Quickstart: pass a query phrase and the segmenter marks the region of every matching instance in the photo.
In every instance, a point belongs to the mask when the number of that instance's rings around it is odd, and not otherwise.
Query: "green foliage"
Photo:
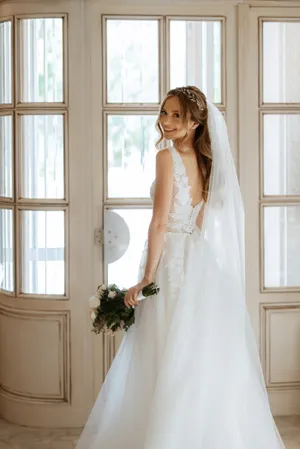
[[[113,333],[119,330],[123,330],[127,331],[135,321],[135,310],[131,307],[126,307],[124,300],[127,290],[118,288],[117,284],[112,284],[104,289],[99,286],[96,295],[100,300],[100,304],[94,311],[96,316],[93,322],[93,326],[92,330],[95,334],[99,334],[101,332],[109,332]],[[144,287],[142,291],[143,296],[148,297],[157,294],[160,290],[154,282]],[[109,297],[110,292],[116,293],[113,298]]]

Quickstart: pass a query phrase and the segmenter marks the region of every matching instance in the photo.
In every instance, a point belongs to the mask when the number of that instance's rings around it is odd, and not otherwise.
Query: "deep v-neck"
[[[188,195],[190,200],[190,204],[193,209],[197,208],[198,207],[202,204],[204,200],[202,199],[201,201],[194,205],[192,204],[193,200],[190,193],[191,189],[191,185],[189,183],[189,177],[188,179],[186,168],[181,155],[177,149],[172,145],[172,149],[176,152],[179,158],[183,169],[184,175],[187,181],[188,191]]]

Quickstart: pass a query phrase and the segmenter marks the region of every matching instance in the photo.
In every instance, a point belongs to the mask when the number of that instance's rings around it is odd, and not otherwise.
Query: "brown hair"
[[[194,144],[198,165],[203,181],[203,198],[205,202],[207,202],[212,164],[212,157],[211,142],[208,127],[208,110],[206,97],[196,86],[187,86],[186,87],[173,89],[167,93],[160,107],[160,114],[164,106],[167,99],[173,96],[178,97],[180,104],[181,112],[184,124],[187,122],[189,113],[191,120],[199,124],[195,131],[195,139]],[[156,126],[160,134],[160,138],[156,144],[156,148],[163,141],[163,130],[159,118],[157,119]],[[180,140],[179,145],[183,145],[188,133]]]

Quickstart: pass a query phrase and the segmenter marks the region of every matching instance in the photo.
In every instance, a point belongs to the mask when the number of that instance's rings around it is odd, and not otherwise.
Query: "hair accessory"
[[[175,89],[178,92],[180,92],[187,96],[191,101],[196,103],[199,109],[202,111],[204,110],[203,103],[202,105],[201,101],[194,92],[190,89],[186,87],[179,87]]]

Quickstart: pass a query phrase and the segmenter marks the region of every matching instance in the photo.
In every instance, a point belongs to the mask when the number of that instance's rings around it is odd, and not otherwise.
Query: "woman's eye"
[[[165,111],[160,111],[162,112],[159,114],[163,115],[167,113]]]
[[[179,118],[181,116],[178,114],[174,114],[176,118]]]

